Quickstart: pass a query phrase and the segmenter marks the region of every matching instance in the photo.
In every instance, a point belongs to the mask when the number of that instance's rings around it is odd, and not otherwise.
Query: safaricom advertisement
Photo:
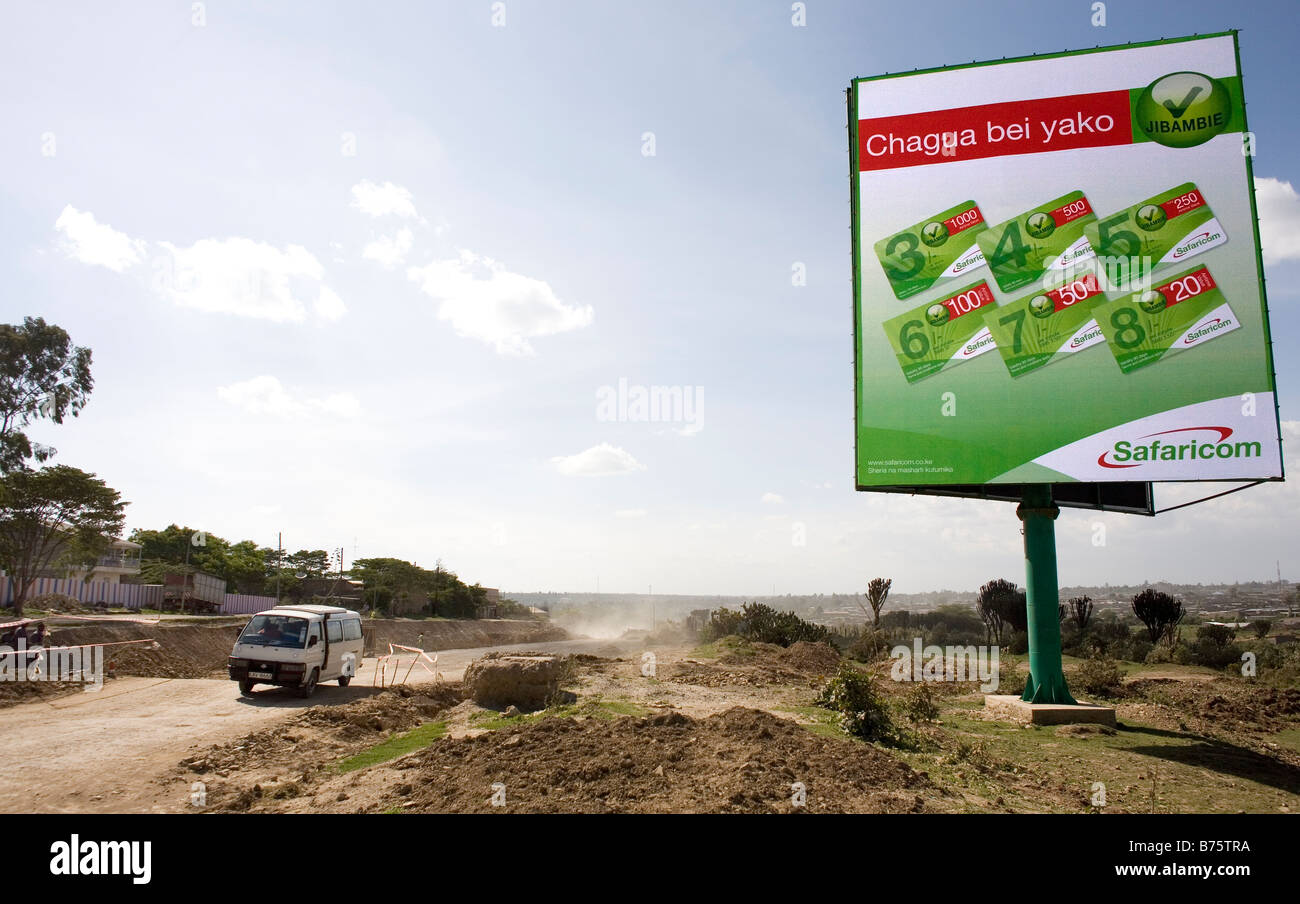
[[[855,80],[849,92],[854,229],[857,483],[860,488],[957,484],[1262,479],[1282,477],[1278,418],[1252,187],[1251,160],[1235,33]]]

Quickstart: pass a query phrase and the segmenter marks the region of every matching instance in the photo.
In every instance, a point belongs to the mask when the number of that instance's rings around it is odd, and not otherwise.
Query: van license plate
[[[250,678],[269,680],[273,678],[273,674],[269,672],[262,672],[250,671],[248,674]]]

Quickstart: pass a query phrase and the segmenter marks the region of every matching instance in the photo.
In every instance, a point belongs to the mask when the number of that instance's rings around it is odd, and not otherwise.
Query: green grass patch
[[[775,711],[791,713],[802,717],[805,721],[799,723],[802,727],[816,735],[844,740],[856,740],[846,733],[840,726],[840,717],[838,713],[823,707],[812,705],[794,706],[774,707]]]
[[[445,735],[448,727],[444,720],[425,723],[406,733],[394,736],[374,746],[341,761],[335,769],[340,773],[346,773],[388,761],[422,748]]]
[[[712,642],[703,644],[695,648],[691,654],[692,658],[712,659],[727,654],[743,657],[751,657],[756,654],[750,641],[736,635],[727,635]]]
[[[575,704],[566,704],[512,717],[506,717],[496,711],[485,711],[472,714],[469,721],[477,728],[493,730],[532,723],[547,718],[567,718],[582,717],[609,720],[625,716],[642,717],[649,715],[651,710],[626,700],[604,700],[600,698],[594,698]]]

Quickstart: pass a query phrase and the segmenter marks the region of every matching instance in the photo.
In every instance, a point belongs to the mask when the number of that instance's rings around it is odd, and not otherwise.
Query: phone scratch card
[[[913,383],[939,372],[949,365],[968,360],[993,349],[996,345],[983,319],[983,312],[996,306],[992,292],[985,280],[967,286],[948,297],[936,302],[922,305],[906,313],[885,321],[882,325],[888,336],[907,381]]]
[[[1094,309],[1105,300],[1100,285],[1094,273],[1087,273],[1070,283],[1045,293],[1034,293],[1012,302],[1001,305],[985,315],[985,320],[1012,377],[1030,372],[1067,356],[1106,341],[1094,316]]]
[[[1094,256],[1093,248],[1084,233],[1085,226],[1095,221],[1095,215],[1087,199],[1081,191],[1074,191],[981,232],[978,237],[978,244],[1002,292],[1013,292],[1048,276],[1044,284],[1065,282],[1065,278],[1055,279],[1056,273],[1071,268]]]
[[[984,258],[975,237],[988,227],[974,201],[969,200],[875,243],[874,249],[896,297],[901,300],[912,296],[943,280],[957,278],[984,265]]]
[[[1134,265],[1114,267],[1119,273],[1111,276],[1112,288],[1124,290],[1136,287],[1137,278],[1164,264],[1178,263],[1223,244],[1227,241],[1226,232],[1194,183],[1188,182],[1119,212],[1089,224],[1084,231],[1097,253],[1104,259],[1120,264],[1135,261]]]
[[[1095,313],[1110,348],[1123,372],[1127,373],[1159,361],[1165,354],[1199,345],[1237,329],[1240,324],[1207,268],[1202,266],[1182,273],[1149,290],[1136,292],[1122,299],[1097,306]]]

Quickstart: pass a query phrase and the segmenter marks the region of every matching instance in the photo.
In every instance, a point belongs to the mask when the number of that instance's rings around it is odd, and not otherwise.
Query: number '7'
[[[1024,310],[1018,310],[1007,315],[999,319],[999,324],[1005,326],[1014,323],[1013,344],[1012,354],[1019,354],[1022,346],[1022,337],[1023,329],[1026,313]]]

